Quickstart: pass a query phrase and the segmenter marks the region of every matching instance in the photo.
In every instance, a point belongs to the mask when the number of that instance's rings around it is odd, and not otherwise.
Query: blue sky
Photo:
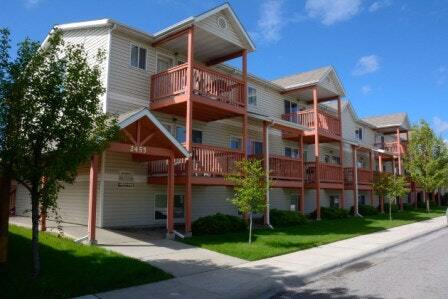
[[[326,65],[333,65],[341,78],[349,98],[360,116],[364,116],[406,111],[413,122],[423,118],[432,124],[437,132],[448,138],[448,0],[279,0],[247,0],[243,1],[229,1],[257,46],[257,50],[249,56],[249,71],[266,79],[274,79],[278,77]],[[211,0],[192,1],[172,0],[137,1],[53,0],[3,0],[0,12],[0,27],[8,27],[12,32],[14,45],[26,36],[41,41],[54,24],[102,18],[112,18],[146,31],[153,33],[186,17],[198,14],[224,2]]]

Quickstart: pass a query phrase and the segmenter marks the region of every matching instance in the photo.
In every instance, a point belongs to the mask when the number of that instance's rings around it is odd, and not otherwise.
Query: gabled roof
[[[327,89],[334,89],[333,91],[337,93],[338,95],[343,96],[345,95],[345,91],[339,78],[335,70],[332,66],[326,66],[320,68],[287,76],[273,80],[272,82],[283,87],[284,89],[288,90],[292,90],[315,85],[319,85]]]
[[[181,30],[193,24],[198,23],[212,15],[217,14],[221,12],[227,13],[231,18],[231,22],[239,35],[241,36],[243,41],[246,45],[249,52],[250,52],[255,50],[255,46],[242,24],[231,7],[227,2],[212,9],[198,15],[189,17],[183,20],[157,32],[153,35],[156,40],[163,37],[167,35]]]
[[[398,127],[405,129],[409,129],[410,125],[407,113],[403,112],[398,113],[382,115],[381,115],[363,118],[362,120],[374,126],[379,129],[383,128]]]
[[[126,128],[126,127],[143,118],[147,118],[161,133],[164,136],[170,141],[173,145],[184,157],[188,157],[189,154],[185,147],[176,139],[174,137],[160,122],[146,107],[142,109],[136,110],[124,113],[118,116],[118,124],[121,129]]]

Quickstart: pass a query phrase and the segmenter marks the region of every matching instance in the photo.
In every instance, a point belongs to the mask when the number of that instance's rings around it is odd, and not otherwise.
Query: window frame
[[[148,48],[145,47],[137,43],[130,41],[129,46],[129,66],[133,69],[135,69],[140,71],[147,72],[148,66]],[[143,49],[145,50],[145,60],[144,69],[140,68],[140,50]],[[137,66],[132,65],[132,51],[133,47],[137,47]]]
[[[252,86],[248,86],[247,89],[247,103],[249,106],[256,107],[258,106],[258,92],[257,88],[256,88]],[[250,99],[252,98],[255,97],[255,102],[253,103],[251,103]],[[251,90],[254,91],[255,94],[251,95],[250,92]]]
[[[359,126],[355,131],[355,139],[361,141],[362,141],[364,136],[363,127]]]
[[[263,142],[260,140],[254,139],[250,139],[250,144],[249,151],[248,151],[250,155],[262,155],[263,153]],[[254,150],[255,148],[256,147],[252,145],[254,144],[257,143],[261,144],[261,153],[256,154]]]
[[[298,147],[284,146],[284,156],[287,157],[295,159],[300,159],[300,152]],[[291,151],[291,155],[288,156],[286,153],[287,148],[288,149]],[[297,152],[297,154],[293,155],[293,153],[294,153]]]

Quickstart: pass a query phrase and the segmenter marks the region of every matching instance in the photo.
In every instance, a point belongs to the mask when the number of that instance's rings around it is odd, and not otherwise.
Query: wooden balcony
[[[368,169],[358,168],[358,187],[361,189],[370,189],[371,185],[373,182],[373,176],[370,170]],[[351,167],[345,167],[344,170],[344,184],[347,189],[353,188],[354,182],[354,169]]]
[[[318,130],[319,134],[332,139],[340,139],[341,135],[340,126],[340,120],[335,116],[329,113],[322,110],[318,110]],[[313,129],[316,129],[314,118],[314,109],[310,109],[291,113],[287,113],[282,115],[282,119],[288,121]],[[314,134],[314,132],[309,132],[305,131],[305,136]]]
[[[319,173],[320,181],[322,184],[322,188],[326,188],[337,187],[337,188],[342,187],[343,183],[344,183],[344,179],[342,171],[342,166],[338,164],[319,163]],[[316,183],[316,162],[305,162],[305,183],[309,185]]]
[[[270,155],[269,160],[269,166],[270,170],[269,174],[271,179],[278,180],[302,180],[303,178],[302,163],[300,159],[277,155]],[[249,157],[258,159],[263,160],[263,155],[253,155]]]
[[[243,154],[241,151],[202,144],[194,144],[192,150],[192,172],[193,176],[200,179],[193,180],[193,183],[200,184],[204,182],[203,178],[220,178],[221,183],[224,177],[234,171],[234,162],[243,160]],[[154,161],[150,161],[148,167],[148,175],[150,183],[163,182],[159,179],[167,176],[168,162],[167,160],[158,160]],[[175,177],[185,176],[186,159],[177,159],[175,162]]]
[[[189,96],[195,102],[195,106],[193,110],[193,118],[198,120],[209,121],[240,115],[245,113],[246,109],[246,102],[244,98],[244,91],[245,85],[242,80],[200,65],[193,66],[193,90],[190,96],[187,87],[188,65],[185,63],[156,74],[151,77],[150,105],[152,110],[159,111],[180,116],[185,116],[185,104]]]
[[[376,148],[381,149],[389,153],[396,155],[400,154],[404,154],[406,151],[407,146],[407,142],[405,141],[401,141],[399,147],[398,142],[394,141],[395,142],[391,142],[375,143],[374,145]]]

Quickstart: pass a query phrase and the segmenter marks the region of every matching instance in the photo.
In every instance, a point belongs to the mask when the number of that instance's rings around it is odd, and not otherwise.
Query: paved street
[[[303,286],[290,289],[278,293],[270,298],[378,298],[448,298],[448,256],[448,232],[444,230],[426,237],[416,240],[388,251],[357,262],[344,268],[317,278]]]

